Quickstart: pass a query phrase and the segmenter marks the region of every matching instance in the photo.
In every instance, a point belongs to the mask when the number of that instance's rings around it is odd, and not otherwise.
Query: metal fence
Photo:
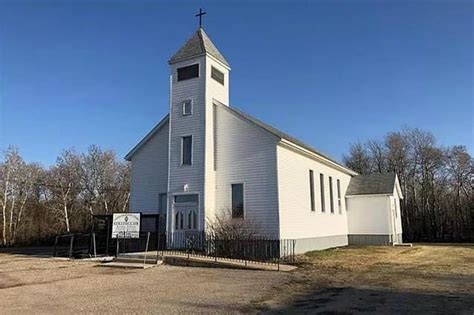
[[[158,242],[161,246],[162,255],[169,254],[174,254],[192,256],[202,256],[211,257],[216,260],[234,260],[241,261],[245,263],[250,262],[268,264],[291,263],[295,263],[295,252],[296,240],[286,239],[269,239],[261,237],[246,238],[230,237],[220,237],[202,232],[195,232],[187,231],[185,232],[161,233],[158,237]]]
[[[74,234],[68,234],[56,236],[55,241],[53,257],[57,257],[80,258],[96,256],[97,252],[96,250],[95,233],[84,234],[80,233]]]

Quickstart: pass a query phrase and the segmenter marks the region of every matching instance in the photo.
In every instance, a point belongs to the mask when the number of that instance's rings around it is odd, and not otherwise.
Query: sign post
[[[119,238],[130,239],[139,238],[140,228],[140,213],[114,213],[113,215],[112,234],[112,238]]]

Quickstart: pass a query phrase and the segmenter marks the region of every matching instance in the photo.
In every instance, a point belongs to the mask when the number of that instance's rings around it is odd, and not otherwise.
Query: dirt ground
[[[0,254],[0,314],[27,313],[243,313],[309,313],[313,314],[404,313],[474,314],[474,246],[447,246],[419,245],[412,248],[372,247],[351,247],[315,252],[298,258],[298,270],[288,273],[281,272],[164,266],[140,270],[102,268],[91,262],[59,260],[41,257],[41,249],[26,255],[9,251]]]

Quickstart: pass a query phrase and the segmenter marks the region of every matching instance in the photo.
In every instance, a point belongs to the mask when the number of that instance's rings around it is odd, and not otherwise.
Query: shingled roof
[[[357,173],[340,163],[336,160],[294,137],[289,135],[286,133],[267,124],[248,114],[241,111],[234,107],[228,106],[216,100],[213,100],[214,104],[232,112],[242,118],[258,126],[263,129],[272,134],[281,140],[286,140],[303,148],[335,164],[342,170],[347,173],[351,175],[357,175]]]
[[[199,28],[189,40],[173,55],[169,61],[169,65],[170,64],[189,59],[197,57],[202,55],[209,54],[228,67],[231,67],[225,58],[219,51],[202,28]]]
[[[346,196],[357,195],[366,195],[389,194],[393,194],[395,189],[396,181],[396,173],[378,173],[380,174],[359,175],[352,177],[349,184],[346,194]]]

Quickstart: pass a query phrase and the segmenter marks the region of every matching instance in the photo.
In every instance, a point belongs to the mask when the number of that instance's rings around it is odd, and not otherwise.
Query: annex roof
[[[393,194],[396,187],[397,181],[395,173],[376,173],[378,174],[359,175],[352,177],[346,192],[346,196],[365,195]]]

